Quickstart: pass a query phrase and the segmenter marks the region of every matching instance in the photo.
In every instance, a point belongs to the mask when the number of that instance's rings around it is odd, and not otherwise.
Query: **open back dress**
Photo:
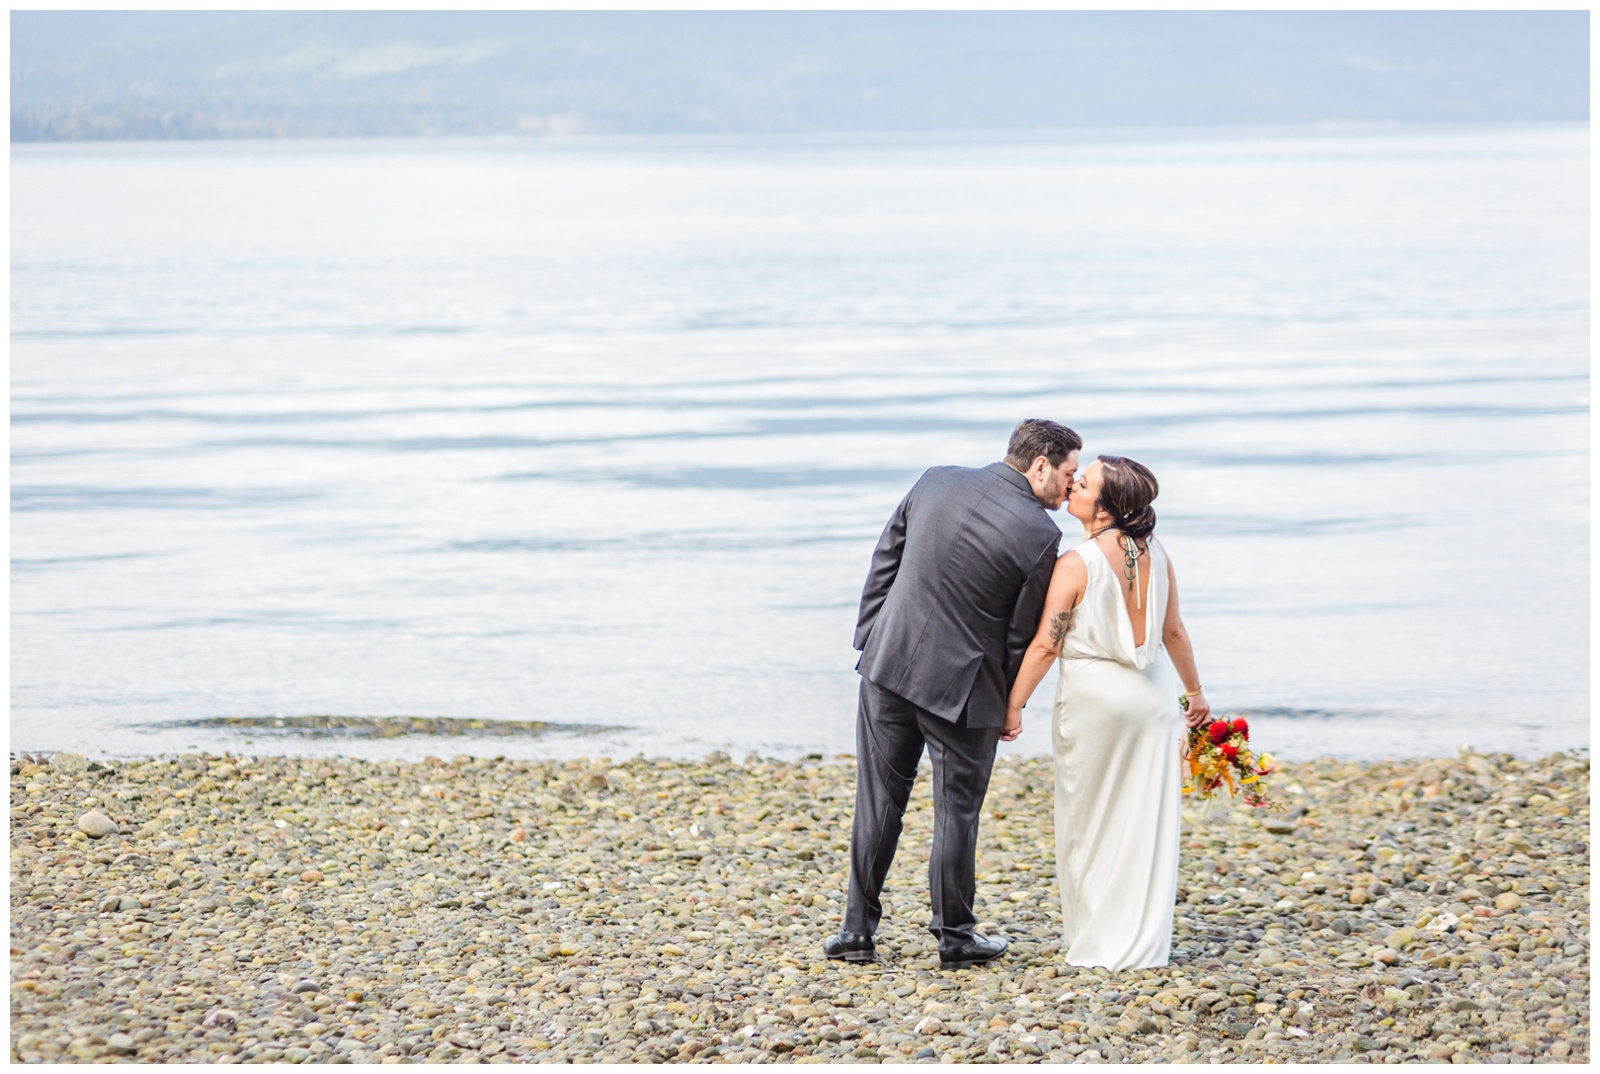
[[[1144,642],[1135,646],[1133,625],[1123,594],[1124,579],[1093,540],[1065,553],[1083,558],[1088,578],[1084,596],[1074,611],[1059,659],[1059,684],[1051,715],[1055,790],[1056,867],[1062,905],[1064,959],[1068,964],[1122,970],[1167,965],[1170,955],[1180,840],[1181,750],[1185,728],[1178,700],[1182,690],[1161,642],[1169,590],[1167,556],[1153,537],[1148,540],[1148,592],[1143,601]]]

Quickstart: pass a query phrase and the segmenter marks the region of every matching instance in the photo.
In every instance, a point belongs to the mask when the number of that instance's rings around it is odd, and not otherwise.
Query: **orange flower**
[[[1184,792],[1208,800],[1225,784],[1231,798],[1243,792],[1246,805],[1275,811],[1285,807],[1271,798],[1264,778],[1275,770],[1275,760],[1265,753],[1258,759],[1247,743],[1248,726],[1243,717],[1233,720],[1220,720],[1189,730],[1184,760],[1189,776]]]

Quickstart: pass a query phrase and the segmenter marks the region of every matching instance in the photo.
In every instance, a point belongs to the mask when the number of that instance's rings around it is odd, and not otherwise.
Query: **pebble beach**
[[[96,763],[72,754],[11,757],[11,1059],[24,1062],[1368,1062],[1589,1062],[1589,758],[1559,753],[1534,761],[1466,753],[1448,759],[1363,763],[1326,760],[1282,766],[1274,784],[1287,812],[1186,805],[1172,965],[1114,974],[1061,962],[1048,758],[1000,760],[985,807],[978,864],[980,928],[1013,941],[1009,955],[980,969],[941,972],[927,923],[926,861],[932,820],[927,779],[919,780],[888,886],[876,965],[827,962],[819,944],[841,921],[855,776],[850,758],[524,761],[463,756],[406,762],[200,755]]]

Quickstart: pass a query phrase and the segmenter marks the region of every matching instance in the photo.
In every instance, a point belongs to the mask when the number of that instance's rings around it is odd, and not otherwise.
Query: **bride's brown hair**
[[[1102,455],[1097,458],[1102,465],[1101,483],[1096,506],[1113,516],[1113,524],[1125,534],[1137,540],[1144,540],[1152,534],[1156,524],[1156,513],[1150,505],[1159,493],[1159,485],[1153,473],[1142,464],[1124,457]]]

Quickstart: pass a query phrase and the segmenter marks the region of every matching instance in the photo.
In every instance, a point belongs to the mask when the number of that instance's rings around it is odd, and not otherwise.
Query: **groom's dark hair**
[[[1025,419],[1016,426],[1011,435],[1005,461],[1015,469],[1026,472],[1038,456],[1045,456],[1052,467],[1059,467],[1073,451],[1080,450],[1082,446],[1081,438],[1071,429],[1047,419]]]

